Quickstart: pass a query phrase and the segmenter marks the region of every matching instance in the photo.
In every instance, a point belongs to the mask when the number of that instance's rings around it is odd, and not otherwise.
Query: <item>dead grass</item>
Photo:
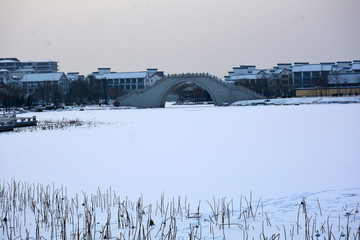
[[[72,128],[80,128],[78,127],[87,128],[91,128],[96,127],[100,125],[109,124],[109,123],[94,121],[93,120],[89,121],[85,121],[77,118],[75,119],[68,119],[64,118],[60,120],[53,120],[49,119],[43,120],[38,121],[38,124],[35,126],[19,128],[15,128],[13,132],[32,132],[36,131],[57,130],[66,130]]]
[[[341,211],[345,212],[345,216],[337,223],[337,218],[325,217],[320,221],[320,212],[310,212],[305,198],[299,199],[297,225],[299,231],[295,231],[295,226],[293,223],[288,230],[285,225],[272,225],[266,212],[264,217],[259,213],[255,222],[255,216],[259,207],[262,202],[260,197],[258,201],[252,200],[252,192],[248,198],[240,196],[247,203],[234,213],[233,204],[234,200],[224,197],[220,199],[213,198],[213,202],[206,201],[210,208],[210,213],[201,212],[201,201],[192,209],[185,198],[178,197],[177,202],[174,198],[167,203],[163,193],[156,204],[155,213],[152,209],[152,204],[144,206],[142,194],[137,201],[131,201],[127,198],[121,198],[111,188],[102,193],[99,188],[95,194],[87,195],[84,191],[81,198],[77,193],[75,197],[68,197],[66,187],[56,188],[54,184],[50,185],[33,184],[18,182],[14,180],[10,182],[0,182],[0,239],[14,240],[19,239],[69,239],[78,240],[85,239],[89,240],[104,239],[131,240],[172,239],[184,239],[184,233],[179,231],[179,223],[183,226],[188,224],[187,229],[182,227],[181,231],[186,231],[187,235],[186,239],[194,240],[211,239],[227,239],[227,231],[239,231],[237,239],[250,239],[249,235],[259,236],[251,239],[269,240],[306,239],[312,240],[319,239],[329,240],[334,239],[351,239],[358,240],[360,236],[360,226],[356,217],[359,211],[359,203],[353,210],[345,206]],[[320,202],[317,198],[315,205],[320,206]],[[334,230],[339,223],[338,231]],[[252,209],[255,205],[255,211]]]

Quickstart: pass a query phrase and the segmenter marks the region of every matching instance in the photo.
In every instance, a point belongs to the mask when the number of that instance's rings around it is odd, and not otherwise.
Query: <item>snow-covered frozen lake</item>
[[[187,195],[196,199],[212,197],[214,195],[234,197],[248,193],[251,189],[256,194],[272,197],[293,193],[310,192],[359,186],[360,158],[359,145],[360,121],[360,104],[332,104],[328,105],[233,107],[193,106],[158,109],[138,109],[91,111],[69,111],[34,113],[39,120],[50,119],[81,119],[104,123],[92,128],[73,127],[66,130],[57,130],[0,134],[0,175],[3,180],[15,179],[28,182],[52,183],[67,186],[69,193],[85,191],[94,193],[98,187],[105,188],[111,186],[121,194],[137,197],[142,192],[146,198],[157,198],[163,191],[170,196]]]
[[[24,182],[67,187],[68,197],[84,191],[88,194],[96,193],[99,187],[103,192],[110,187],[123,198],[127,196],[135,202],[142,193],[145,203],[153,203],[158,202],[162,193],[169,200],[180,195],[195,206],[201,200],[205,207],[205,200],[219,199],[223,197],[236,201],[234,209],[239,210],[239,196],[248,196],[251,190],[255,201],[261,197],[271,219],[281,225],[291,221],[287,231],[294,225],[299,202],[303,196],[310,200],[309,210],[317,207],[319,198],[324,212],[332,213],[334,218],[343,216],[348,209],[359,209],[357,204],[360,200],[360,153],[359,149],[360,117],[360,104],[327,104],[325,105],[221,107],[207,106],[181,106],[157,109],[90,110],[28,113],[27,116],[36,115],[38,120],[78,119],[94,122],[96,126],[88,127],[72,127],[65,129],[26,131],[0,134],[0,178],[3,187],[13,179]],[[261,222],[267,222],[262,214],[262,218],[253,225],[255,230],[261,228]],[[178,233],[186,238],[189,229],[185,228]],[[216,238],[221,239],[223,234],[219,231]],[[206,239],[214,238],[211,233]],[[254,229],[254,236],[260,236]],[[229,236],[240,236],[236,233]]]

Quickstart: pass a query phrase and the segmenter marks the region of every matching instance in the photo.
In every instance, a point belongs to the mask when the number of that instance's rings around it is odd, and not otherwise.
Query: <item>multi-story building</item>
[[[68,79],[66,75],[62,72],[59,72],[55,73],[45,73],[29,74],[25,74],[20,81],[23,91],[27,96],[35,94],[37,89],[41,88],[41,87],[53,90],[54,89],[58,90],[61,94],[65,95],[68,91]]]
[[[22,62],[20,61],[16,58],[0,58],[0,69],[5,69],[14,74],[20,75],[21,78],[23,74],[30,73],[53,73],[58,72],[58,63],[55,61],[48,60],[36,61],[26,61]]]
[[[58,72],[58,62],[49,60],[44,60],[40,61],[28,61],[22,62],[22,68],[31,70],[35,73],[54,73]]]
[[[234,67],[232,72],[231,70],[228,76],[225,76],[225,81],[231,84],[244,86],[267,96],[279,96],[290,95],[292,90],[291,77],[292,77],[291,73],[292,63],[280,63],[271,69],[256,69],[256,65],[240,65],[240,67]]]
[[[332,68],[328,76],[328,85],[334,87],[342,87],[346,86],[351,87],[360,86],[360,60],[355,60],[352,62],[337,62],[337,64],[332,66]]]
[[[68,72],[67,75],[68,80],[70,81],[85,80],[85,79],[84,75],[80,75],[79,72]]]
[[[322,88],[341,87],[349,87],[360,86],[360,60],[356,60],[352,61],[324,62],[317,64],[310,64],[309,62],[281,63],[271,69],[256,69],[256,66],[252,65],[242,65],[239,67],[234,67],[227,77],[225,75],[225,81],[232,84],[246,86],[267,96],[286,96],[295,94],[295,89],[309,89],[314,88],[318,89]]]
[[[317,86],[320,86],[325,87],[327,84],[327,79],[332,67],[335,63],[333,62],[325,62],[318,64],[310,64],[307,62],[295,62],[293,67],[292,68],[293,80],[293,84],[295,88],[309,88]]]
[[[111,72],[111,68],[98,68],[98,71],[92,73],[97,81],[97,85],[100,87],[106,84],[109,97],[114,97],[119,96],[127,92],[139,89],[142,89],[146,87],[151,86],[164,77],[164,73],[156,68],[150,68],[146,71],[134,72]]]

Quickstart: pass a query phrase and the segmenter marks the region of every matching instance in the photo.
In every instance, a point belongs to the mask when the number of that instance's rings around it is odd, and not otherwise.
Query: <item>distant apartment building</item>
[[[257,69],[255,65],[240,65],[240,67],[234,67],[232,72],[231,70],[228,76],[225,76],[225,81],[230,84],[238,85],[247,87],[262,94],[266,96],[285,96],[291,95],[292,87],[292,76],[291,72],[292,64],[290,63],[280,63],[271,69]]]
[[[85,79],[84,75],[82,75],[78,72],[68,72],[67,75],[68,80],[71,81],[85,80]]]
[[[133,72],[111,72],[111,68],[98,68],[98,71],[92,73],[97,81],[97,85],[101,88],[101,85],[106,84],[109,96],[110,97],[114,97],[122,95],[124,93],[140,89],[144,89],[146,87],[154,85],[156,82],[164,77],[164,72],[160,71],[156,68],[150,68],[145,71]]]
[[[5,69],[9,71],[10,72],[18,74],[25,73],[53,73],[58,72],[58,63],[59,62],[50,60],[32,61],[21,61],[16,58],[0,58],[0,69]]]
[[[281,63],[271,69],[256,69],[256,66],[252,65],[240,65],[240,67],[234,67],[232,71],[230,71],[228,76],[225,76],[225,81],[231,84],[240,85],[248,87],[269,97],[275,97],[295,95],[297,89],[325,88],[338,87],[353,87],[360,86],[360,60],[356,60],[352,61],[324,62],[317,64],[310,64],[309,62]]]
[[[360,86],[360,60],[355,60],[351,63],[352,62],[339,62],[335,65],[333,67],[328,77],[328,82],[329,86],[335,86],[333,87],[344,86],[350,86],[354,87],[356,86]]]
[[[23,98],[27,99],[28,98],[40,100],[44,101],[45,97],[49,103],[56,97],[57,99],[62,98],[69,92],[69,82],[67,76],[62,72],[58,72],[58,62],[50,60],[34,61],[21,61],[16,58],[0,58],[0,81],[9,88],[16,88],[16,90],[21,92]]]
[[[34,61],[21,61],[16,58],[0,58],[0,72],[3,72],[0,75],[4,76],[6,71],[8,76],[7,78],[7,82],[12,85],[17,87],[21,87],[21,80],[25,75],[29,76],[29,74],[55,73],[59,72],[58,71],[58,62],[50,60]],[[35,77],[39,75],[34,75]]]
[[[293,68],[292,67],[293,79],[293,84],[295,88],[309,88],[317,86],[326,86],[329,73],[331,72],[332,66],[336,63],[332,62],[328,62],[317,64],[310,64],[307,62],[295,62]]]
[[[43,91],[56,89],[60,94],[65,95],[68,91],[69,85],[67,76],[62,72],[58,72],[54,73],[43,73],[29,74],[25,74],[20,81],[23,91],[27,96],[35,94],[36,92],[39,88],[43,88],[45,90]]]

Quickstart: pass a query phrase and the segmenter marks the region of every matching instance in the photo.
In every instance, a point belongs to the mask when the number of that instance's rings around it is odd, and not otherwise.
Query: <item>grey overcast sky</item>
[[[60,71],[77,71],[86,75],[94,71],[99,67],[110,67],[115,71],[140,71],[153,66],[168,73],[191,72],[207,72],[222,77],[235,66],[242,64],[252,64],[262,68],[270,68],[280,62],[308,61],[312,62],[348,60],[360,59],[360,0],[100,0],[0,0],[0,57],[16,57],[22,60],[38,60],[49,59],[59,61]]]

